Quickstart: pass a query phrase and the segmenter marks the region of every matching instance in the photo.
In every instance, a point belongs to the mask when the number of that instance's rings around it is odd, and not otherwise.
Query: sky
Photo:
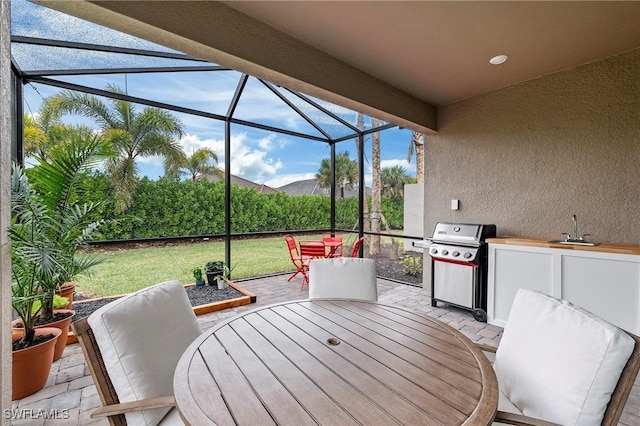
[[[326,143],[240,125],[231,124],[231,173],[253,181],[277,188],[294,181],[314,178],[322,160],[330,157],[330,148]],[[132,96],[225,116],[241,74],[235,71],[199,72],[128,74],[111,74],[53,77],[59,80],[104,90],[110,85],[115,85]],[[99,27],[22,0],[13,0],[12,5],[12,34],[94,43],[107,43],[118,46],[160,49],[156,45],[107,29]],[[98,68],[161,65],[180,62],[175,60],[144,60],[130,56],[63,49],[54,51],[24,45],[12,45],[12,53],[22,69],[81,68],[90,64]],[[319,132],[257,79],[250,77],[233,116],[239,119],[322,137]],[[213,149],[219,160],[219,167],[224,168],[224,122],[204,117],[172,112],[184,124],[185,134],[179,141],[187,155],[202,147]],[[410,176],[415,176],[415,158],[408,164],[407,155],[412,131],[395,127],[381,132],[381,167],[402,165]],[[308,115],[335,139],[351,133],[345,126],[281,88],[275,88]],[[30,83],[24,86],[25,113],[37,116],[44,98],[57,94],[61,89],[47,85]],[[138,158],[137,165],[141,176],[157,179],[163,175],[162,158]],[[316,102],[348,122],[355,125],[356,112],[313,98]],[[365,183],[371,184],[371,141],[368,135],[365,146]],[[336,145],[336,153],[348,151],[352,159],[357,159],[355,140],[351,139]],[[68,124],[86,124],[95,128],[95,122],[82,116],[68,115],[62,118]],[[147,106],[135,105],[136,111],[141,112]],[[101,98],[107,104],[111,103],[107,98]]]

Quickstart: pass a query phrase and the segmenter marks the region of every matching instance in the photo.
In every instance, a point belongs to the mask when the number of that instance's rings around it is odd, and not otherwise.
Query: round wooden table
[[[216,424],[220,425],[309,424],[345,425],[350,424],[448,424],[486,425],[491,423],[497,409],[498,385],[492,367],[482,352],[460,332],[432,318],[399,308],[372,302],[337,300],[305,300],[263,307],[233,318],[205,332],[183,353],[174,375],[174,392],[178,408],[184,420],[191,425]]]

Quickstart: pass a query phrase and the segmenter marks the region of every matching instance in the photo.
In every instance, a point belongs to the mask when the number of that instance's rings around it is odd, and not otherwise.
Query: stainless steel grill
[[[437,303],[441,302],[472,311],[474,317],[477,321],[486,322],[487,288],[487,269],[488,265],[486,239],[496,237],[496,226],[491,224],[471,224],[439,222],[435,225],[432,236],[426,239],[432,244],[418,242],[413,245],[428,247],[432,262],[432,275],[431,284],[432,306],[437,307]]]

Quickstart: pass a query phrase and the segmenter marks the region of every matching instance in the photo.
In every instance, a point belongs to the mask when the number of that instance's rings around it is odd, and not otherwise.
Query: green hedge
[[[102,173],[94,173],[83,178],[81,196],[89,201],[100,201],[104,203],[98,211],[98,217],[118,220],[103,228],[102,238],[106,240],[218,234],[224,233],[224,183],[180,181],[161,178],[156,181],[145,178],[140,181],[134,203],[124,215],[115,212],[112,192],[107,178]],[[290,196],[283,193],[261,194],[254,190],[233,185],[231,189],[232,204],[231,209],[233,233],[246,233],[262,231],[304,230],[330,227],[330,200],[326,196],[314,195]],[[336,227],[351,229],[357,223],[358,201],[356,196],[336,202]],[[383,213],[392,228],[401,230],[403,219],[403,201],[383,198],[382,205]]]

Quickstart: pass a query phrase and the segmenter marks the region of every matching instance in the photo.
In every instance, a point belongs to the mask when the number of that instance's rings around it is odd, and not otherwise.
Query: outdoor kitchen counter
[[[596,246],[590,246],[554,243],[547,239],[540,239],[513,237],[502,237],[498,238],[491,238],[486,240],[487,243],[525,246],[536,247],[550,248],[568,250],[581,250],[594,252],[613,253],[637,255],[640,255],[640,245],[626,244],[601,243]]]
[[[487,315],[489,324],[504,326],[508,317],[517,289],[524,288],[539,291],[571,302],[636,335],[640,334],[640,245],[603,243],[596,246],[570,245],[555,243],[542,239],[502,237],[488,239]]]

